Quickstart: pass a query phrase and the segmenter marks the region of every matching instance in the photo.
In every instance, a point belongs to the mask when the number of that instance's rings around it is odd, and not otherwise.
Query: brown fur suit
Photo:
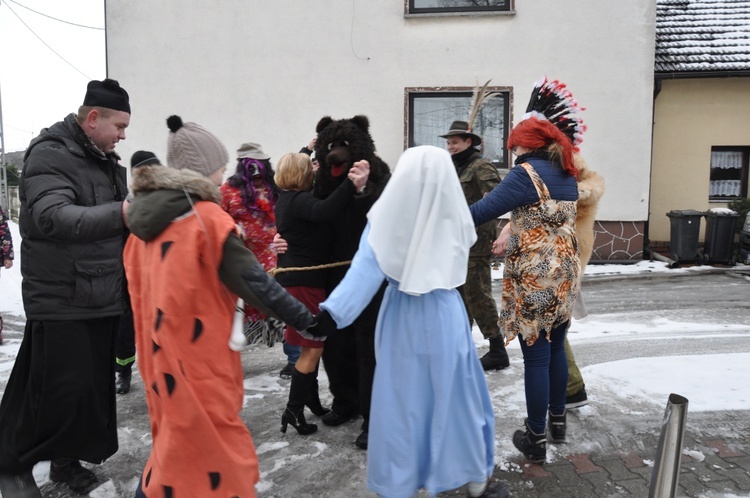
[[[590,169],[580,155],[576,154],[574,158],[575,165],[579,171],[578,186],[579,197],[577,203],[577,214],[575,222],[580,251],[581,269],[581,275],[591,257],[593,249],[595,217],[599,201],[604,193],[604,178]]]
[[[584,274],[584,270],[592,255],[594,239],[594,224],[599,201],[604,193],[604,178],[590,169],[577,153],[574,157],[575,165],[579,172],[578,183],[578,189],[579,197],[577,201],[576,232],[579,244],[581,267],[581,279]],[[566,395],[571,396],[577,393],[584,388],[584,383],[566,336],[565,343],[565,349],[569,374]],[[585,317],[586,313],[584,302],[580,294],[574,309],[574,317],[578,319]]]

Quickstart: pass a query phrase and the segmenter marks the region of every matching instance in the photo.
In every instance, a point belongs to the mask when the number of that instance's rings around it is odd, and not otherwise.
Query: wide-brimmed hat
[[[450,128],[446,134],[439,136],[442,138],[447,138],[451,136],[455,136],[470,137],[472,140],[472,146],[477,146],[481,144],[483,140],[479,136],[475,134],[470,131],[468,123],[464,121],[455,121],[451,124]]]
[[[247,158],[261,160],[269,160],[270,156],[264,153],[261,148],[261,144],[248,142],[249,143],[243,143],[237,150],[237,158],[240,159]]]

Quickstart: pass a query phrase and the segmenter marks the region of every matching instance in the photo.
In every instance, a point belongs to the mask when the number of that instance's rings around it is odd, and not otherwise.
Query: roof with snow
[[[712,72],[750,71],[750,0],[657,0],[656,27],[655,73]]]

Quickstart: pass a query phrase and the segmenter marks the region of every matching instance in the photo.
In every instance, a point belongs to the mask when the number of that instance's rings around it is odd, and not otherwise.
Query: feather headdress
[[[497,91],[487,91],[487,88],[492,80],[488,80],[485,84],[480,87],[478,81],[474,90],[470,110],[469,116],[467,121],[468,125],[468,129],[471,133],[474,127],[474,123],[482,107],[490,100],[495,97],[502,95],[502,93]]]
[[[582,135],[587,128],[582,119],[576,113],[584,110],[573,97],[572,93],[567,89],[565,84],[557,80],[549,81],[546,76],[536,82],[527,108],[522,120],[532,117],[548,120],[570,139],[576,151],[578,151],[578,146],[582,141]]]

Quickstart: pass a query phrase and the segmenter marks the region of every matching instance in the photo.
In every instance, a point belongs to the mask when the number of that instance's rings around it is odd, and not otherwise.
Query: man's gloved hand
[[[315,320],[312,326],[309,327],[303,331],[299,333],[304,337],[311,340],[325,340],[327,336],[337,330],[337,326],[331,315],[325,310],[323,310],[314,316]]]

